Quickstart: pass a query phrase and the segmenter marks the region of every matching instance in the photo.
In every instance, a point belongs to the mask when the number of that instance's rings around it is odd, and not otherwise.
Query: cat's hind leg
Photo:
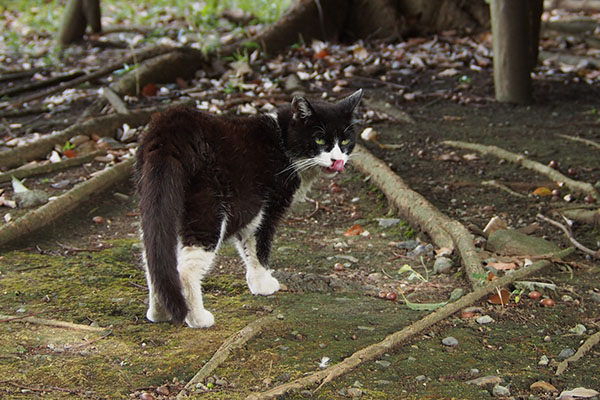
[[[178,256],[178,270],[184,294],[189,310],[185,320],[188,326],[192,328],[206,328],[214,325],[214,317],[211,312],[204,308],[201,289],[201,280],[211,269],[216,254],[216,250],[207,250],[201,247],[191,246],[185,246],[180,249]]]
[[[146,316],[147,319],[152,322],[163,322],[171,320],[171,316],[169,314],[162,305],[158,298],[156,291],[153,284],[149,273],[146,258],[145,251],[144,249],[143,256],[143,260],[145,269],[145,273],[148,287],[149,291],[149,304]]]
[[[257,243],[254,235],[250,235],[249,237],[236,240],[236,247],[246,266],[246,278],[248,286],[251,292],[256,295],[270,295],[276,292],[280,289],[280,285],[276,278],[272,277],[272,271],[261,264],[257,255]]]

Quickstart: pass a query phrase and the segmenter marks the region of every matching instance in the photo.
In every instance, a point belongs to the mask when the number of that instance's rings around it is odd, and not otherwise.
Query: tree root
[[[470,143],[458,141],[442,141],[444,145],[477,151],[485,155],[493,155],[499,158],[504,159],[524,167],[542,174],[557,182],[563,182],[571,189],[576,192],[588,195],[598,200],[600,196],[593,186],[588,183],[574,180],[547,166],[535,161],[530,160],[523,156],[492,145],[483,145],[474,143]]]
[[[241,347],[254,337],[261,333],[264,328],[275,321],[274,316],[265,316],[252,322],[242,329],[228,338],[219,348],[212,357],[196,374],[185,386],[183,390],[177,395],[176,399],[182,399],[186,398],[190,391],[193,391],[196,384],[201,383],[206,378],[218,367],[226,360],[232,351]]]
[[[555,375],[557,376],[562,374],[568,367],[568,363],[574,362],[578,360],[586,354],[592,347],[600,342],[600,332],[596,332],[596,333],[590,336],[577,351],[574,355],[562,361],[558,366]]]
[[[77,185],[54,200],[34,210],[30,211],[21,217],[0,227],[0,246],[23,236],[43,227],[66,214],[75,208],[92,195],[100,192],[120,181],[129,177],[134,161],[133,157],[100,172],[90,179]]]
[[[470,305],[503,287],[534,273],[539,272],[553,263],[549,261],[543,260],[535,263],[529,267],[523,268],[495,280],[454,302],[449,304],[426,316],[420,320],[388,336],[380,342],[373,344],[354,353],[339,363],[327,368],[296,380],[276,387],[261,393],[254,393],[247,396],[246,400],[263,400],[276,398],[294,390],[300,390],[309,386],[318,384],[322,386],[342,375],[349,372],[361,364],[378,358],[398,347],[409,338]],[[555,254],[555,258],[562,258],[572,253],[573,248],[568,248]]]
[[[452,220],[437,209],[422,196],[414,191],[382,161],[377,158],[362,146],[356,145],[353,156],[353,164],[365,174],[370,175],[372,179],[396,208],[401,216],[407,220],[411,225],[419,228],[428,234],[437,246],[457,249],[463,262],[467,278],[475,289],[480,286],[480,281],[474,277],[484,273],[482,266],[470,233],[460,222]]]
[[[582,138],[566,135],[561,134],[557,134],[555,135],[565,139],[585,144],[600,150],[600,143],[598,143],[594,141]]]
[[[559,211],[568,218],[576,221],[598,226],[600,226],[600,209],[591,210],[585,209],[576,209],[567,209]]]
[[[49,163],[29,168],[19,168],[2,173],[0,173],[0,183],[7,182],[13,177],[20,179],[32,176],[49,173],[83,164],[92,161],[95,157],[106,154],[106,151],[102,150],[98,150],[86,155],[80,157],[69,159],[56,163]]]
[[[44,156],[53,149],[56,144],[63,144],[74,136],[82,134],[89,135],[93,133],[99,136],[107,136],[114,137],[116,130],[126,123],[132,127],[136,127],[145,124],[149,121],[152,114],[171,106],[189,104],[188,100],[175,103],[172,103],[168,106],[149,107],[136,110],[132,110],[129,114],[115,114],[94,118],[80,124],[73,125],[61,131],[44,136],[37,141],[8,150],[1,153],[0,162],[0,168],[5,167],[14,167],[19,166],[28,161]]]
[[[86,82],[102,77],[109,74],[118,69],[123,68],[123,64],[130,64],[141,61],[145,59],[157,56],[166,52],[172,51],[172,48],[164,46],[154,46],[156,47],[146,48],[135,51],[119,60],[105,67],[98,70],[48,89],[44,91],[38,92],[17,100],[17,101],[12,104],[13,108],[17,108],[28,102],[46,97],[52,94],[64,91],[65,89],[74,87]]]
[[[488,180],[490,181],[485,181],[481,182],[482,185],[494,187],[507,193],[513,196],[521,198],[527,198],[527,196],[517,192],[513,190],[507,186],[495,180]]]
[[[79,324],[76,324],[58,320],[54,320],[39,318],[31,316],[14,316],[0,315],[0,322],[23,322],[40,325],[62,328],[81,331],[101,333],[107,335],[110,331],[105,328]]]

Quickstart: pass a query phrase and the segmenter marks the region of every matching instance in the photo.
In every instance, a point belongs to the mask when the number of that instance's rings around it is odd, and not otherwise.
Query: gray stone
[[[387,380],[377,380],[375,383],[379,385],[390,385],[391,383],[391,381]]]
[[[442,340],[442,344],[450,347],[457,346],[459,343],[457,339],[451,336],[443,339]]]
[[[434,273],[440,274],[445,273],[449,273],[454,264],[453,260],[447,257],[439,257],[435,260],[433,268],[434,269]]]
[[[403,221],[402,220],[397,218],[377,218],[378,223],[380,227],[387,228],[398,224]]]
[[[418,375],[420,376],[416,376],[415,379],[417,382],[421,382],[426,380],[426,376],[424,375]]]
[[[487,324],[495,321],[494,320],[491,316],[485,315],[483,316],[481,316],[476,319],[476,322],[480,324]]]
[[[102,149],[119,149],[124,148],[124,144],[111,137],[102,137],[96,142],[97,146],[98,147]]]
[[[544,239],[533,236],[529,236],[514,230],[506,230],[502,229],[494,232],[489,236],[487,243],[487,249],[493,252],[506,255],[528,256],[541,255],[558,252],[561,249],[556,245]]]
[[[415,248],[419,245],[420,242],[416,240],[411,240],[407,241],[404,241],[397,244],[397,247],[401,249],[411,250]]]
[[[382,360],[378,360],[374,362],[384,368],[386,368],[390,366],[392,364],[388,361]]]
[[[492,392],[493,395],[497,397],[506,397],[510,396],[510,391],[507,387],[496,384],[493,389]]]
[[[433,248],[432,244],[427,244],[421,243],[423,244],[420,244],[415,248],[407,253],[408,258],[409,257],[416,257],[423,256],[432,257],[433,255]]]
[[[470,380],[466,382],[467,384],[479,386],[483,386],[491,384],[498,384],[502,382],[502,380],[499,376],[495,376],[491,375],[493,376],[486,376]]]
[[[311,398],[313,397],[313,393],[309,390],[302,390],[300,393],[303,398]]]
[[[595,303],[600,303],[600,293],[592,292],[591,297],[592,301],[597,302]]]
[[[549,363],[549,359],[546,355],[542,355],[540,358],[540,362],[539,360],[538,365],[543,366],[547,366]]]
[[[14,193],[13,198],[19,208],[29,208],[44,204],[48,201],[48,194],[41,190],[28,190],[23,192]]]
[[[362,389],[352,387],[354,388],[351,388],[347,389],[347,395],[353,398],[357,398],[362,396],[363,392]]]
[[[569,358],[570,357],[575,354],[575,351],[573,349],[569,348],[565,348],[559,353],[558,358],[565,359]]]

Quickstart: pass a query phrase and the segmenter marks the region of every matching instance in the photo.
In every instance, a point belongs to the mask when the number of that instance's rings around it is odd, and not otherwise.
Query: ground
[[[320,364],[334,365],[357,350],[376,342],[430,313],[411,309],[405,302],[428,304],[447,301],[455,289],[471,290],[455,254],[453,268],[446,274],[433,274],[433,255],[411,256],[401,247],[414,238],[429,244],[431,238],[403,222],[384,228],[377,221],[397,217],[393,208],[369,178],[351,167],[340,175],[319,180],[310,193],[311,201],[293,207],[277,233],[270,264],[286,288],[272,297],[251,296],[245,284],[243,267],[232,246],[225,246],[204,286],[206,307],[215,314],[216,326],[203,330],[146,321],[147,293],[140,261],[138,202],[131,179],[99,194],[57,222],[0,250],[0,273],[0,398],[144,398],[173,398],[229,336],[263,315],[277,316],[261,335],[233,353],[198,390],[197,398],[237,400],[320,369]],[[451,46],[455,55],[463,50],[451,35],[414,40],[404,48],[381,44],[360,44],[353,47],[297,48],[273,60],[256,61],[255,71],[268,64],[260,83],[247,78],[215,83],[202,76],[191,82],[202,90],[200,106],[233,112],[240,105],[256,109],[268,102],[288,101],[293,91],[306,90],[311,97],[364,87],[367,100],[360,109],[359,132],[369,126],[379,133],[378,143],[360,141],[410,185],[444,213],[469,227],[479,248],[486,247],[480,232],[491,218],[498,215],[512,228],[528,228],[533,236],[545,238],[563,248],[570,245],[560,230],[543,223],[535,227],[537,212],[549,215],[569,204],[584,205],[584,196],[575,194],[570,204],[562,198],[570,192],[545,177],[495,158],[444,146],[443,140],[457,140],[496,145],[545,164],[555,160],[563,173],[599,186],[598,150],[557,136],[561,134],[600,141],[600,98],[597,78],[587,69],[570,70],[545,63],[534,79],[534,103],[523,107],[494,102],[491,69],[484,61],[480,69],[462,65],[437,65],[422,55],[436,46]],[[566,349],[575,350],[599,328],[598,309],[600,286],[598,262],[577,252],[568,263],[555,265],[528,280],[556,285],[556,290],[542,289],[542,296],[556,300],[555,307],[543,307],[524,292],[519,301],[497,306],[483,300],[472,307],[475,319],[464,313],[451,317],[374,362],[368,362],[323,387],[290,394],[286,398],[341,399],[360,396],[366,399],[492,399],[494,383],[481,386],[465,383],[470,380],[493,375],[518,399],[554,399],[557,393],[536,391],[529,386],[541,380],[553,384],[558,391],[582,387],[600,391],[600,359],[597,346],[558,377],[553,374]],[[73,124],[87,106],[98,106],[89,95],[95,88],[84,87],[82,100],[73,99],[39,117],[9,120],[44,132]],[[26,179],[25,185],[59,194],[93,171],[104,167],[106,159],[73,170]],[[351,62],[343,57],[353,54],[361,59],[366,51],[363,73],[328,80],[320,77],[328,69],[340,72]],[[62,329],[8,318],[31,316],[102,328],[98,330]],[[599,226],[575,224],[573,235],[589,248],[598,249]],[[10,124],[0,146],[32,132]],[[477,37],[462,40],[481,54],[489,43]],[[133,100],[132,107],[170,101],[166,96]],[[538,197],[531,193],[540,186],[559,190],[561,195]],[[514,195],[482,183],[493,179],[523,195]],[[306,69],[317,84],[287,78]],[[403,51],[427,59],[428,68],[421,68],[411,57],[399,58]],[[407,263],[422,276],[422,280],[398,271]],[[247,93],[253,90],[263,91],[265,101],[253,102]],[[357,224],[364,232],[355,236],[343,235]],[[26,211],[0,208],[15,219]],[[391,104],[386,108],[371,108],[373,99]],[[475,318],[488,315],[494,322],[480,325]],[[449,336],[459,341],[454,347],[441,344]],[[71,54],[88,54],[89,48],[75,47]],[[398,294],[395,300],[380,298],[381,292]],[[201,102],[215,93],[222,102]],[[13,188],[7,183],[0,185],[9,198]],[[410,59],[411,72],[402,71],[404,59]],[[273,90],[264,92],[267,80],[276,83]],[[579,323],[588,329],[582,334],[573,330]],[[326,53],[339,55],[339,66]],[[101,224],[93,222],[95,215],[105,218]],[[57,188],[51,185],[62,182],[68,186]],[[172,95],[177,88],[166,86]]]

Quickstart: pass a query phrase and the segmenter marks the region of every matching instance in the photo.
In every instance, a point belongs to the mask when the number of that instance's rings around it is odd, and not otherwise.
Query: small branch
[[[561,375],[568,367],[568,363],[574,362],[578,360],[586,354],[592,347],[600,342],[600,332],[596,332],[596,333],[590,336],[577,351],[574,355],[562,361],[558,366],[555,375]]]
[[[564,225],[545,216],[539,213],[538,213],[536,217],[557,227],[561,229],[565,234],[571,243],[577,248],[583,252],[595,258],[600,259],[600,251],[594,251],[588,248],[577,241],[573,236],[569,228]]]
[[[118,94],[108,87],[104,87],[100,90],[102,94],[111,105],[115,111],[119,114],[130,114],[128,107]]]
[[[26,316],[22,317],[18,316],[14,316],[0,315],[0,322],[25,322],[40,325],[49,326],[68,329],[81,331],[92,332],[98,332],[106,334],[107,330],[106,328],[90,326],[88,325],[76,324],[63,321],[57,320],[44,319],[31,316]]]
[[[75,79],[85,74],[82,70],[60,75],[39,81],[34,82],[13,87],[0,91],[0,97],[7,96],[11,96],[28,91],[40,89],[74,79]]]
[[[70,159],[55,163],[49,163],[29,168],[18,168],[4,173],[0,173],[0,183],[6,182],[10,181],[13,176],[19,179],[49,173],[76,166],[92,161],[97,156],[106,154],[106,150],[98,150],[84,156]]]
[[[177,399],[183,399],[187,397],[189,391],[193,391],[196,384],[200,383],[214,371],[219,366],[226,360],[232,351],[241,347],[254,337],[261,333],[264,328],[275,321],[274,316],[266,316],[253,321],[241,330],[228,338],[219,348],[212,357],[185,386],[184,390],[178,394]]]
[[[320,384],[320,387],[330,382],[334,379],[356,368],[361,364],[378,358],[398,347],[409,338],[429,328],[433,325],[494,292],[499,288],[506,287],[516,280],[520,280],[527,276],[538,272],[552,264],[551,262],[544,260],[535,263],[529,267],[520,269],[510,274],[495,280],[458,300],[443,307],[401,330],[390,335],[380,342],[371,345],[356,352],[339,363],[317,372],[271,389],[261,393],[252,393],[245,400],[264,400],[277,398],[293,390],[300,390],[311,385]],[[569,248],[555,254],[554,256],[560,258],[565,257],[574,250]]]
[[[21,217],[4,225],[0,226],[0,246],[41,228],[65,215],[91,196],[104,190],[117,182],[129,177],[134,161],[132,157],[100,172],[92,178],[77,185],[54,200],[38,208],[28,212]]]
[[[494,187],[499,189],[513,196],[523,198],[527,198],[527,196],[517,192],[513,190],[507,186],[498,182],[495,180],[488,180],[490,181],[485,181],[481,182],[482,185]]]
[[[505,159],[511,162],[542,174],[557,182],[563,182],[574,191],[588,195],[600,200],[600,196],[594,187],[588,183],[574,180],[547,166],[538,162],[530,160],[519,154],[513,153],[493,145],[483,145],[474,143],[470,143],[458,141],[443,141],[442,144],[449,146],[461,148],[470,150],[474,150],[486,155],[490,154],[502,159]]]
[[[562,137],[562,138],[577,142],[583,143],[597,149],[600,149],[600,143],[598,143],[594,141],[582,138],[566,135],[560,134],[556,134],[556,136]]]

